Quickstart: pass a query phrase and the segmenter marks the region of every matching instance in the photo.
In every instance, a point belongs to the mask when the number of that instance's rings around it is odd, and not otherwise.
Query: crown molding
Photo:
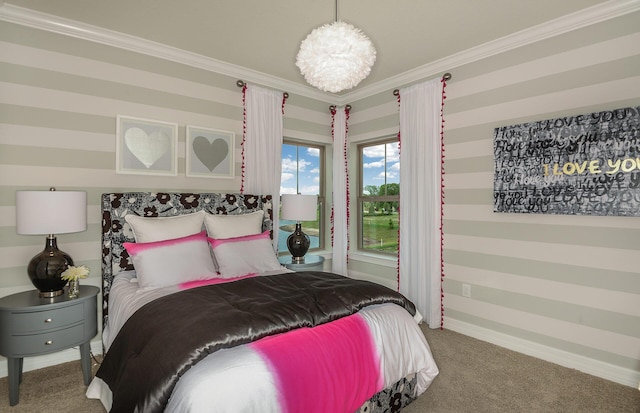
[[[253,83],[327,102],[333,102],[336,96],[318,90],[310,86],[303,85],[247,68],[159,43],[126,34],[68,19],[9,4],[0,4],[0,20],[94,42],[163,59],[179,63],[239,79],[249,83]]]
[[[332,104],[343,105],[424,79],[434,77],[460,66],[539,41],[640,10],[640,0],[611,0],[480,45],[385,79],[384,80],[342,95],[336,95],[320,91],[314,88],[247,68],[137,37],[64,18],[5,3],[0,0],[0,20],[74,37],[168,60],[240,79],[246,82],[254,83]]]

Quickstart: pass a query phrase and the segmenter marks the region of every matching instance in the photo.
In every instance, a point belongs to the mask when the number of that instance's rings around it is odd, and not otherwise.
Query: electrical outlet
[[[463,282],[462,287],[462,295],[465,297],[471,297],[471,286],[468,284],[464,284]]]

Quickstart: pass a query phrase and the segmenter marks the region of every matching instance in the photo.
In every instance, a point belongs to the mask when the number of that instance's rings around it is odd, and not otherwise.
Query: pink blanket
[[[383,378],[379,366],[379,358],[366,323],[359,315],[355,314],[330,323],[311,328],[303,328],[284,334],[267,337],[250,344],[265,360],[276,379],[282,412],[300,412],[315,413],[338,412],[354,412],[368,399],[383,388]]]

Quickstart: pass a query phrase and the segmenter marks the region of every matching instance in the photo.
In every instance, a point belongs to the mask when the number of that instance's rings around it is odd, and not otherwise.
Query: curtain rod
[[[335,110],[337,106],[335,105],[330,105],[329,107],[330,111],[331,111]],[[346,106],[345,104],[345,109],[349,110],[350,111],[352,107],[350,106],[352,105],[347,104]]]
[[[245,82],[241,80],[237,80],[236,83],[237,86],[242,88],[243,87],[247,84]],[[289,93],[287,92],[283,92],[283,95],[285,99],[288,99],[289,95]]]
[[[442,80],[447,81],[451,80],[452,78],[452,77],[451,73],[447,72],[443,74],[442,79]],[[395,89],[393,92],[394,97],[399,95],[399,89]]]

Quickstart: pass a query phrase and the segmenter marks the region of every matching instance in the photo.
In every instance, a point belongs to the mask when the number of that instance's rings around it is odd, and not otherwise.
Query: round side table
[[[291,255],[287,255],[279,257],[279,262],[283,265],[288,269],[294,271],[323,271],[324,257],[317,255],[307,254],[304,258],[304,262],[294,262]]]

